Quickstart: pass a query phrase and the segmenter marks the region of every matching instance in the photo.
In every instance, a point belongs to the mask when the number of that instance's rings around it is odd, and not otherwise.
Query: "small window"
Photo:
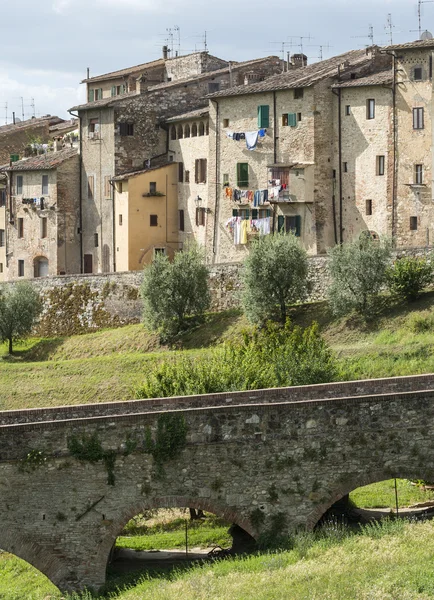
[[[40,228],[41,238],[47,238],[48,221],[47,217],[42,217],[41,220],[40,224]]]
[[[332,174],[333,179],[336,179],[336,171],[334,168]]]
[[[384,155],[380,155],[376,157],[376,174],[379,176],[384,176],[385,170],[385,157]]]
[[[417,185],[422,185],[423,183],[423,165],[421,164],[417,164],[415,165],[414,176],[414,183]]]
[[[229,127],[230,123],[230,120],[228,119],[223,119],[223,127],[225,128]]]
[[[97,247],[99,246],[99,237],[98,233],[94,233],[94,246]]]
[[[5,245],[5,231],[4,229],[0,229],[0,247],[4,247]]]
[[[3,273],[3,263],[0,263],[0,273]]]
[[[288,114],[286,113],[287,114],[282,114],[282,126],[288,126]]]
[[[158,215],[152,215],[151,213],[150,218],[150,226],[152,227],[154,227],[158,226]]]
[[[351,107],[350,105],[346,105],[345,108],[345,115],[347,116],[351,115]]]
[[[410,230],[413,231],[417,231],[418,227],[418,220],[417,216],[414,216],[410,217]]]
[[[97,88],[95,89],[94,90],[94,97],[95,101],[103,99],[103,92],[102,88]]]
[[[100,128],[99,119],[95,118],[94,119],[90,119],[88,128],[89,138],[92,139],[99,139]]]
[[[6,203],[6,190],[4,189],[0,189],[0,207],[4,207]]]
[[[200,122],[199,125],[199,136],[204,136],[205,132],[205,127],[203,122]]]
[[[209,82],[208,85],[208,93],[214,93],[219,91],[220,89],[220,83],[218,82]]]
[[[197,207],[196,210],[196,225],[199,226],[204,226],[205,224],[205,211],[206,209],[202,207]]]
[[[193,123],[191,131],[191,136],[193,137],[197,137],[197,124],[195,123]]]
[[[122,122],[120,123],[119,124],[119,134],[122,136],[133,136],[134,134],[134,124],[132,123],[126,123]]]
[[[152,195],[156,194],[157,190],[157,183],[155,182],[150,182],[149,185],[149,193]]]
[[[48,175],[43,175],[42,178],[42,185],[41,194],[44,195],[48,195],[49,191],[48,190]]]
[[[422,67],[415,67],[413,71],[413,78],[415,81],[419,81],[423,79],[423,72]]]
[[[366,103],[366,118],[369,119],[374,119],[375,117],[375,99],[368,99]]]
[[[177,137],[178,139],[182,139],[183,137],[183,126],[180,124],[177,129]]]
[[[171,128],[170,133],[171,131],[171,140],[176,140],[176,127],[173,125]]]
[[[23,238],[24,236],[24,219],[22,218],[18,218],[18,238]]]
[[[366,202],[366,215],[368,216],[372,215],[372,199],[367,199]]]
[[[189,183],[190,181],[190,171],[186,170],[185,173],[185,183]]]
[[[419,107],[417,108],[413,108],[413,129],[415,130],[420,129],[424,129],[424,109],[423,107]]]
[[[166,249],[163,247],[157,247],[155,248],[154,249],[154,258],[157,255],[166,255]]]
[[[119,214],[119,226],[122,226],[123,224],[123,218],[122,214]]]
[[[209,134],[209,121],[206,121],[205,128],[205,135],[208,136]]]
[[[18,260],[18,277],[23,277],[24,275],[24,260]]]
[[[23,193],[23,176],[21,175],[17,175],[16,180],[16,194],[18,195],[22,195]]]
[[[343,164],[343,172],[346,173],[348,172],[348,164],[349,163],[345,162]]]
[[[179,164],[178,162],[178,182],[183,183],[184,179],[184,165],[181,161]]]
[[[207,179],[207,159],[196,159],[195,162],[195,183],[206,183]]]
[[[268,128],[269,126],[269,105],[262,105],[258,106],[258,128]]]
[[[184,137],[186,138],[190,138],[191,134],[190,125],[188,124],[186,124],[184,130]]]
[[[237,183],[238,187],[248,187],[249,185],[249,167],[248,163],[237,163]]]
[[[91,200],[94,198],[94,176],[90,175],[92,176],[88,176],[88,199]]]
[[[229,186],[230,184],[229,174],[225,173],[224,175],[223,173],[223,186]]]
[[[179,230],[183,232],[185,229],[184,210],[180,210],[178,211],[179,221]]]
[[[294,91],[294,99],[303,99],[304,95],[304,89],[302,88],[295,88]]]
[[[302,119],[302,113],[300,112],[298,113],[297,114],[297,120],[299,123]]]

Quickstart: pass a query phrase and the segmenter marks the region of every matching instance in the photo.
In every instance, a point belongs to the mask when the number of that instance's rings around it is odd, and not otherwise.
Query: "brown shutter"
[[[202,175],[202,182],[205,183],[206,183],[207,179],[207,159],[202,159],[202,170],[203,168]]]
[[[195,162],[195,183],[199,183],[200,181],[200,159],[196,159]]]
[[[178,167],[179,171],[178,176],[178,181],[182,183],[184,180],[184,166],[182,162],[180,162],[179,164],[178,162]]]

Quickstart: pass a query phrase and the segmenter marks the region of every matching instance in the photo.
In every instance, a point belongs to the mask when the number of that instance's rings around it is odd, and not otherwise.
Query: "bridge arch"
[[[331,493],[310,512],[306,520],[306,529],[313,530],[316,525],[328,510],[337,502],[349,494],[357,488],[386,480],[395,479],[405,479],[409,480],[424,479],[430,481],[434,481],[434,469],[430,469],[423,466],[417,466],[413,468],[385,468],[362,474],[350,474],[335,481],[329,486]]]

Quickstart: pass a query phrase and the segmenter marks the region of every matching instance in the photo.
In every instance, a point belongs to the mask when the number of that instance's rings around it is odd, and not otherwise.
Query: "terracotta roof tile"
[[[346,81],[338,82],[331,87],[335,88],[344,88],[357,87],[377,85],[382,85],[391,84],[393,80],[393,76],[391,70],[383,71],[377,73],[354,79],[350,79]]]
[[[400,44],[396,44],[387,46],[381,48],[381,52],[385,52],[393,50],[417,49],[422,48],[434,48],[434,39],[430,39],[428,40],[417,40],[412,42],[408,42]]]
[[[131,67],[100,75],[86,79],[82,80],[81,84],[82,83],[97,82],[111,79],[115,79],[120,78],[145,70],[159,67],[163,67],[165,64],[165,60],[162,58],[153,61],[141,64]]]
[[[7,165],[0,167],[0,171],[34,171],[55,169],[61,164],[77,155],[77,148],[69,148],[56,152],[50,152],[43,155],[32,157],[15,162],[11,165]]]
[[[169,123],[181,121],[185,120],[201,118],[209,115],[209,107],[205,107],[194,110],[171,117],[165,120],[165,122]]]
[[[113,177],[111,181],[120,181],[134,177],[141,174],[157,170],[169,166],[177,164],[172,161],[157,165],[159,166],[151,167],[144,169],[129,172]]]

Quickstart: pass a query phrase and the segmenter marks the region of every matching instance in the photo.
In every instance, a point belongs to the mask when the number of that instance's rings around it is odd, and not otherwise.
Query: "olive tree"
[[[306,252],[299,243],[299,239],[293,233],[277,233],[279,234],[261,237],[253,242],[250,252],[245,261],[242,275],[243,289],[242,302],[244,311],[249,321],[256,323],[263,323],[268,320],[275,320],[284,325],[287,319],[289,307],[305,298],[307,291],[308,261]]]
[[[328,289],[328,296],[329,304],[334,314],[339,315],[347,314],[354,310],[367,320],[373,317],[377,311],[379,293],[385,288],[387,280],[387,273],[391,260],[391,244],[389,240],[375,240],[368,236],[362,236],[358,240],[346,243],[340,246],[336,246],[329,251],[329,273],[331,277],[331,283]]]
[[[190,244],[186,249],[175,254],[173,261],[170,261],[167,255],[158,254],[150,265],[145,268],[141,292],[143,303],[143,315],[145,323],[152,329],[159,332],[164,336],[174,335],[188,328],[191,317],[201,317],[210,305],[210,294],[208,284],[208,270],[204,262],[203,253],[196,244]]]
[[[13,352],[13,343],[24,338],[30,333],[35,322],[41,311],[42,306],[39,294],[30,283],[25,282],[21,282],[14,285],[0,287],[0,338],[2,342],[8,342],[8,350],[11,355]]]

